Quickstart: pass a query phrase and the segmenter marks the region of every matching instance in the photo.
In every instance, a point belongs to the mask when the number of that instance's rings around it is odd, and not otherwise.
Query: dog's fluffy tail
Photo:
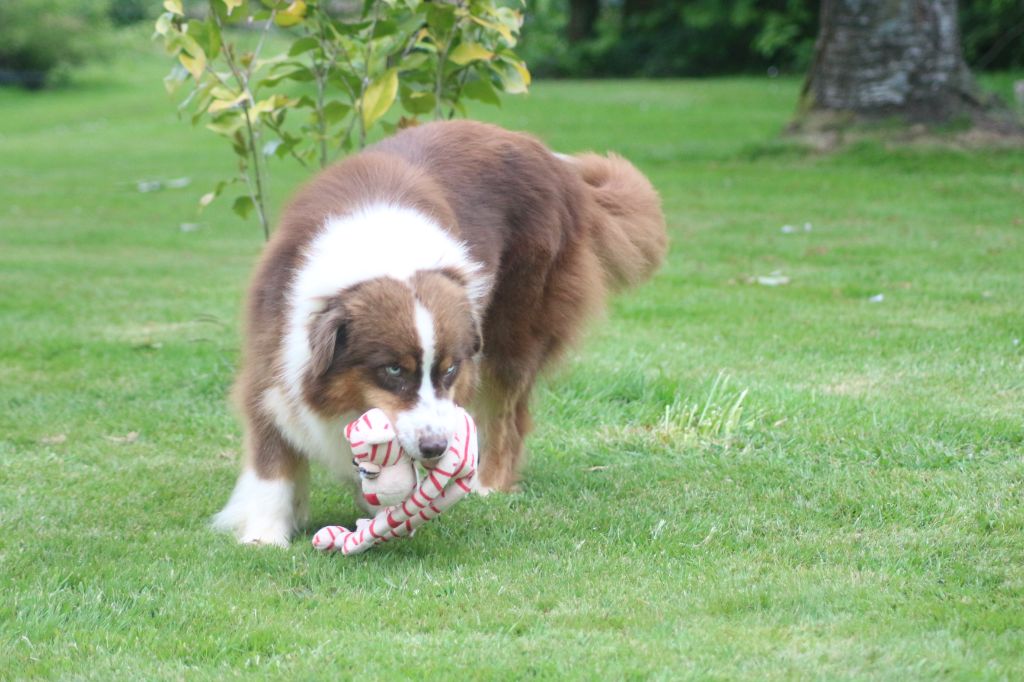
[[[581,154],[571,157],[599,207],[594,226],[595,249],[604,269],[606,283],[611,291],[618,291],[640,284],[651,276],[661,264],[667,249],[667,234],[659,197],[647,178],[625,159],[613,154],[606,157],[595,154]]]

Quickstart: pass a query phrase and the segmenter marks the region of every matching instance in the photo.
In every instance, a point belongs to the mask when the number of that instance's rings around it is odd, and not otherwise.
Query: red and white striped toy
[[[414,490],[419,483],[413,462],[402,449],[396,439],[396,434],[384,412],[378,409],[372,409],[345,427],[345,436],[353,453],[353,462],[359,473],[363,496],[368,509],[375,514],[383,508],[398,504]]]
[[[339,526],[327,526],[319,530],[312,539],[313,548],[323,551],[338,551],[346,555],[356,554],[392,539],[411,535],[416,529],[437,516],[472,490],[473,479],[478,467],[478,447],[476,426],[471,416],[459,407],[458,419],[460,424],[445,453],[427,468],[423,477],[409,495],[392,506],[382,506],[373,518],[358,520],[355,531]],[[380,476],[388,476],[389,469],[394,469],[399,488],[407,475],[401,472],[412,470],[411,460],[397,442],[395,432],[383,411],[372,409],[346,427],[345,434],[351,445],[356,465],[362,468],[367,465],[379,467]],[[364,487],[364,494],[372,505],[376,502],[386,504],[392,500],[380,493],[372,500]]]

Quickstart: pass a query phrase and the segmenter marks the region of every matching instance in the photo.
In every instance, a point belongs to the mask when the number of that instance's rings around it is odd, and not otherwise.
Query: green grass
[[[214,137],[178,121],[160,86],[164,63],[152,50],[129,47],[108,72],[89,71],[66,90],[35,95],[0,90],[0,631],[0,678],[438,678],[453,673],[476,679],[883,678],[1020,679],[1024,672],[1024,152],[889,151],[868,142],[831,157],[806,154],[774,141],[797,101],[798,81],[743,78],[703,81],[538,83],[531,95],[477,115],[539,135],[558,150],[616,149],[645,169],[663,195],[673,242],[668,262],[651,284],[617,301],[583,347],[538,390],[525,489],[521,494],[469,499],[412,539],[353,558],[318,555],[307,542],[318,525],[354,519],[355,507],[321,470],[314,479],[314,524],[286,551],[238,546],[206,528],[236,477],[240,433],[225,399],[238,358],[238,312],[248,272],[262,245],[259,230],[215,206],[187,233],[196,197],[231,168],[230,152]],[[189,188],[141,194],[136,181],[190,176]],[[272,179],[278,201],[302,179],[302,171],[281,165]],[[791,282],[770,288],[749,281],[777,270]]]

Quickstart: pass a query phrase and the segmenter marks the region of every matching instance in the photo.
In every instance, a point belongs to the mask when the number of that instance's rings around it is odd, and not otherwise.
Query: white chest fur
[[[264,394],[264,406],[290,444],[311,460],[321,463],[340,479],[352,479],[355,475],[355,467],[351,464],[353,455],[343,432],[344,425],[355,419],[358,415],[354,414],[328,419],[315,414],[304,404],[292,401],[285,397],[280,389],[275,387],[267,390]]]

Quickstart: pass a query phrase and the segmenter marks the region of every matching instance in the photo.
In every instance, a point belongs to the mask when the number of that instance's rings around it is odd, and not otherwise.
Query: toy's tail
[[[604,267],[606,283],[613,292],[640,284],[651,276],[660,265],[667,249],[667,236],[659,196],[645,176],[628,161],[617,155],[582,154],[572,157],[600,209],[594,228],[595,250]]]

